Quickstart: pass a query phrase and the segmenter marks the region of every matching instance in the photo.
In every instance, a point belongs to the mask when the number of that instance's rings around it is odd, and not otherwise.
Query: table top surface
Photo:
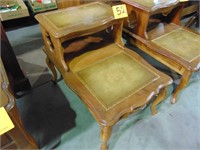
[[[71,88],[81,97],[84,102],[90,109],[94,116],[99,122],[101,124],[105,124],[110,125],[115,123],[120,118],[122,114],[126,114],[127,112],[131,112],[135,109],[141,107],[150,102],[151,98],[162,88],[172,83],[171,78],[159,71],[154,68],[149,64],[142,60],[140,56],[136,53],[125,48],[120,47],[116,44],[110,44],[102,48],[92,51],[86,53],[82,55],[77,57],[70,62],[69,67],[72,72],[67,75],[63,75],[64,80],[68,83]]]
[[[147,45],[149,47],[154,47],[154,51],[168,57],[169,58],[178,64],[180,64],[186,68],[194,71],[198,71],[200,68],[199,62],[200,58],[200,44],[199,39],[200,41],[200,35],[199,33],[184,27],[171,23],[169,24],[161,24],[152,30],[148,32],[149,37],[149,41]]]
[[[45,13],[43,13],[36,15],[36,18],[41,25],[49,32],[54,36],[58,38],[59,38],[66,35],[70,33],[89,29],[98,25],[104,24],[109,21],[114,19],[112,10],[110,6],[103,3],[97,2],[93,2],[95,3],[91,3],[69,8],[63,9],[58,10]]]
[[[167,7],[175,5],[181,1],[178,0],[122,0],[122,1],[131,5],[138,8],[148,11],[154,11],[158,9]]]
[[[165,48],[166,50],[171,52],[176,55],[189,62],[191,62],[196,59],[200,57],[200,38],[199,34],[195,34],[195,33],[189,31],[182,28],[178,28],[178,29],[163,35],[151,41],[161,47]]]
[[[111,44],[104,48],[108,50],[116,51],[116,54],[113,55],[100,60],[94,63],[90,62],[90,63],[83,67],[78,63],[85,64],[82,59],[89,60],[85,58],[87,56],[82,56],[81,58],[79,63],[75,60],[77,64],[72,67],[72,71],[76,72],[77,75],[82,82],[94,95],[106,110],[108,110],[114,107],[121,102],[127,99],[127,96],[130,96],[136,93],[159,78],[160,76],[138,61],[122,51],[117,45]],[[105,53],[103,48],[103,50],[98,50]]]

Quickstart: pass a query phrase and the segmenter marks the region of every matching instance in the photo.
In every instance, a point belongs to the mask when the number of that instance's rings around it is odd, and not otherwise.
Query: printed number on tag
[[[118,5],[112,6],[112,9],[114,14],[114,18],[116,19],[128,17],[126,6],[125,4],[121,4],[123,5]]]

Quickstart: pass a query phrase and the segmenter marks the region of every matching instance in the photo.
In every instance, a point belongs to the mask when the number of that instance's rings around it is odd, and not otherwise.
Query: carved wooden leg
[[[35,141],[28,133],[29,132],[26,132],[21,122],[21,120],[17,109],[15,105],[8,113],[10,117],[13,122],[15,127],[11,130],[6,133],[14,140],[16,144],[19,149],[38,149],[37,145]]]
[[[190,79],[192,72],[187,70],[183,73],[183,74],[180,82],[178,86],[174,92],[172,96],[171,103],[173,104],[177,102],[176,98],[177,98],[178,93],[187,85]]]
[[[137,16],[137,24],[135,30],[136,34],[144,39],[149,39],[147,32],[147,28],[149,20],[149,15],[148,13],[150,12],[145,12],[141,13],[138,13]]]
[[[164,100],[165,97],[167,93],[167,88],[163,88],[165,89],[161,89],[163,90],[161,91],[156,99],[157,100],[154,100],[151,106],[151,111],[152,115],[155,115],[157,113],[156,106],[163,100]]]
[[[101,130],[100,136],[102,140],[101,150],[107,150],[107,142],[110,137],[112,131],[112,127],[109,127],[103,126],[102,125]]]
[[[46,60],[46,62],[51,71],[52,71],[53,75],[53,81],[56,82],[57,78],[57,73],[54,65],[48,57],[47,55]]]

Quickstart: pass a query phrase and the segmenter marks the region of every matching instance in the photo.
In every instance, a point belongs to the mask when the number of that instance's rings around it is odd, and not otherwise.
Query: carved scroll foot
[[[107,150],[107,142],[109,139],[112,131],[112,127],[109,127],[103,126],[102,125],[101,130],[100,136],[102,140],[101,150]]]
[[[171,99],[171,103],[173,104],[177,102],[177,97],[179,93],[188,83],[190,79],[192,72],[190,71],[185,71],[183,75],[182,76],[181,80],[178,86],[174,92]]]
[[[157,113],[156,106],[163,100],[164,100],[165,97],[167,93],[167,88],[163,88],[165,89],[161,89],[163,90],[161,91],[156,99],[157,100],[154,100],[151,106],[151,111],[152,115],[158,114]]]
[[[46,57],[46,63],[53,74],[53,80],[56,84],[57,77],[57,73],[54,65],[48,57]]]

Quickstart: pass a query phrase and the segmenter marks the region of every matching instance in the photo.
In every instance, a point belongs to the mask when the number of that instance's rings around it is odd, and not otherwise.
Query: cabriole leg
[[[187,85],[190,79],[192,72],[187,70],[187,72],[186,70],[182,76],[181,80],[178,86],[174,92],[172,96],[171,103],[173,104],[177,102],[177,96],[180,91]]]
[[[151,106],[151,111],[152,115],[155,115],[157,113],[156,106],[163,100],[164,100],[165,97],[167,93],[167,88],[166,88],[162,89],[162,90],[159,94],[158,96],[153,102]]]
[[[53,74],[53,81],[56,82],[57,78],[57,73],[54,65],[48,57],[47,55],[46,59],[46,63]]]
[[[100,136],[102,141],[101,150],[107,150],[107,143],[110,137],[112,131],[112,127],[102,126],[101,127]]]

